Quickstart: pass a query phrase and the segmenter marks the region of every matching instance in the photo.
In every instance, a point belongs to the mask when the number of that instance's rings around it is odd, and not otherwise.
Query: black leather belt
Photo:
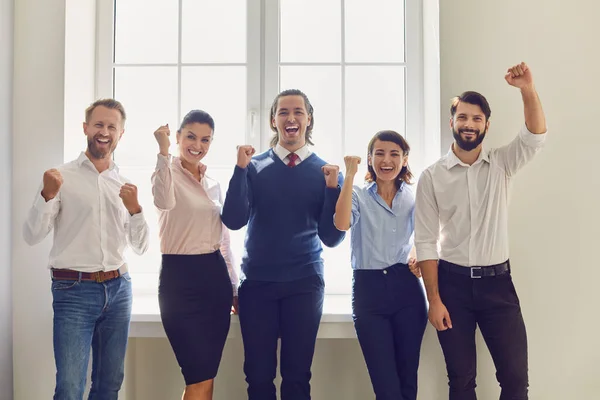
[[[503,263],[489,266],[483,266],[467,267],[459,265],[443,260],[439,260],[439,268],[443,269],[450,272],[468,276],[474,279],[478,279],[484,277],[492,277],[506,274],[510,272],[510,264],[509,260]]]

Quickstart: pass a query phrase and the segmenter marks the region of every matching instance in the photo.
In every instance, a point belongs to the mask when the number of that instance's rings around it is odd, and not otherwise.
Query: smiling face
[[[88,145],[87,154],[91,157],[98,160],[110,157],[116,148],[119,140],[124,132],[123,126],[123,122],[121,114],[117,109],[113,109],[102,106],[97,106],[92,112],[88,121],[83,123],[84,132],[87,137],[87,141]]]
[[[311,123],[311,117],[307,111],[305,102],[303,97],[299,95],[288,95],[279,98],[277,104],[271,123],[273,128],[277,129],[279,140],[279,144],[290,151],[294,151],[302,147],[306,144],[306,132]]]
[[[479,105],[464,102],[460,102],[456,109],[456,113],[450,121],[450,125],[452,130],[456,145],[463,150],[468,151],[476,149],[483,141],[489,127],[489,120],[487,120],[483,111]]]
[[[191,123],[183,126],[181,130],[177,132],[177,137],[180,157],[182,161],[191,165],[197,165],[207,154],[211,145],[213,136],[213,129],[206,123]]]
[[[372,152],[369,155],[368,164],[374,172],[378,183],[396,181],[403,168],[407,166],[408,162],[408,156],[404,154],[403,150],[398,144],[391,141],[384,141],[377,139],[374,143]]]

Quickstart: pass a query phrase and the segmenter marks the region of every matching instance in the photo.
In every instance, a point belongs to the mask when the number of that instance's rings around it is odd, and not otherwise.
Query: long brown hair
[[[410,146],[403,136],[396,132],[391,130],[384,130],[376,133],[370,141],[368,147],[368,151],[367,156],[372,158],[374,149],[374,145],[377,140],[388,142],[392,142],[400,146],[403,152],[404,157],[408,156],[410,151]],[[411,179],[412,181],[413,176],[408,165],[403,166],[395,182],[398,189],[399,189],[403,182],[407,184],[412,184]],[[371,165],[368,165],[368,171],[365,178],[366,182],[371,182],[376,181],[377,177],[375,171]]]

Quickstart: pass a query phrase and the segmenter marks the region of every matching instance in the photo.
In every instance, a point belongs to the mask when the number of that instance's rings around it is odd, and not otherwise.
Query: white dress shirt
[[[199,182],[182,164],[180,158],[176,157],[171,161],[171,156],[166,157],[159,153],[155,172],[152,177],[152,189],[155,205],[159,211],[159,233],[161,250],[162,254],[208,254],[220,250],[226,263],[235,296],[239,285],[239,278],[234,266],[233,255],[231,250],[229,230],[222,224],[221,215],[223,201],[220,183],[204,174],[206,167],[201,164],[200,169],[203,176]]]
[[[508,217],[509,182],[519,169],[532,159],[543,146],[547,134],[532,134],[524,125],[517,137],[506,146],[488,150],[483,147],[476,162],[470,166],[462,162],[457,158],[452,149],[438,161],[423,172],[419,180],[416,197],[415,220],[415,243],[418,261],[442,259],[466,267],[495,265],[504,262],[509,258]]]
[[[23,235],[26,242],[31,245],[39,243],[54,229],[54,242],[50,253],[49,268],[71,269],[83,272],[109,271],[118,269],[126,264],[123,254],[125,247],[128,243],[136,254],[143,254],[148,246],[148,227],[142,212],[131,216],[119,196],[121,186],[128,181],[118,173],[118,169],[112,162],[109,169],[100,174],[83,151],[78,159],[57,167],[64,181],[57,196],[47,202],[41,195],[42,185],[36,196],[33,205],[24,224]]]
[[[297,165],[310,156],[312,152],[310,149],[308,144],[307,144],[294,152],[298,157],[295,163]],[[274,148],[275,154],[287,165],[289,162],[289,157],[290,151],[286,149],[278,143]]]

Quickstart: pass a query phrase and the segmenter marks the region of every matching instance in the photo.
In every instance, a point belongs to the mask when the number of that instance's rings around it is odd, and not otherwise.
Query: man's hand
[[[45,172],[43,176],[43,188],[41,194],[47,202],[53,199],[58,193],[64,181],[64,180],[60,172],[56,169],[50,169]]]
[[[119,195],[121,198],[126,208],[131,215],[137,214],[141,212],[141,207],[138,201],[137,191],[137,187],[132,184],[126,183],[121,187]]]
[[[533,79],[531,71],[527,65],[523,62],[509,68],[505,76],[505,80],[512,86],[522,89],[530,87],[533,87]]]
[[[442,303],[441,299],[437,298],[429,303],[429,320],[432,325],[439,331],[444,331],[452,328],[452,323],[447,309],[443,303]]]
[[[255,149],[250,145],[243,145],[237,147],[238,152],[237,157],[237,166],[243,169],[247,167],[251,161],[252,157],[255,153]]]
[[[326,185],[329,188],[338,188],[338,183],[339,167],[340,166],[327,164],[322,167],[322,170],[324,174]]]

